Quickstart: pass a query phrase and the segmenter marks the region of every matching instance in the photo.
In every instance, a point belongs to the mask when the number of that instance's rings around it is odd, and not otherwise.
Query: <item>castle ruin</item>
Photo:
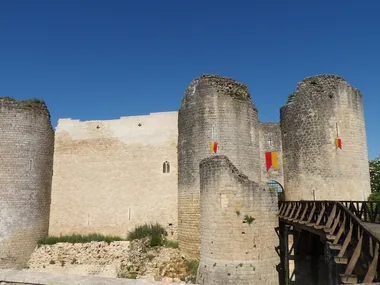
[[[247,86],[232,79],[214,75],[203,75],[193,80],[185,92],[179,112],[154,113],[146,116],[123,117],[117,120],[83,122],[70,119],[60,119],[54,136],[46,107],[36,108],[8,99],[0,99],[1,153],[0,179],[0,225],[2,230],[0,237],[0,268],[23,267],[39,237],[47,235],[99,233],[124,236],[137,225],[158,222],[166,228],[171,239],[178,240],[180,248],[188,257],[200,259],[198,283],[205,284],[240,284],[279,284],[274,267],[280,262],[274,248],[279,243],[274,228],[278,226],[277,211],[277,192],[267,184],[280,188],[285,200],[365,200],[370,192],[367,148],[362,99],[360,92],[348,84],[342,77],[334,75],[318,75],[302,80],[281,110],[280,123],[264,123],[258,121],[258,112],[252,101]]]

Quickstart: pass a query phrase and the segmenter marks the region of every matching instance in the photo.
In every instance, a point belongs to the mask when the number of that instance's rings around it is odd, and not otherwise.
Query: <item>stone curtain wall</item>
[[[54,143],[54,133],[51,125],[49,112],[44,103],[31,103],[0,98],[0,158],[1,162],[0,173],[0,268],[19,268],[25,266],[39,239],[48,234],[53,159]]]
[[[351,86],[341,77],[334,75],[320,75],[307,78],[300,82],[291,100],[281,108],[281,123],[283,150],[285,195],[287,200],[325,200],[366,200],[370,192],[367,146],[363,110],[362,97],[359,91]],[[336,149],[335,144],[337,133],[342,140],[342,149]]]
[[[259,136],[259,125],[257,111],[252,102],[247,86],[229,78],[213,75],[204,75],[192,81],[185,93],[179,113],[178,122],[178,159],[179,173],[178,188],[179,245],[182,251],[190,257],[199,258],[199,250],[200,238],[199,227],[200,211],[199,164],[202,159],[211,155],[210,146],[212,139],[213,127],[216,140],[219,145],[218,154],[228,155],[230,160],[252,179],[260,181]]]
[[[110,235],[118,235],[124,237],[137,225],[148,223],[159,223],[166,228],[171,239],[177,239],[177,135],[177,112],[167,112],[165,113],[154,113],[146,116],[124,117],[118,120],[81,122],[69,119],[60,119],[56,132],[56,140],[55,163],[53,179],[50,235],[71,234],[75,233],[86,234],[94,232]],[[166,160],[170,163],[170,173],[163,173],[163,165]]]
[[[266,184],[253,182],[235,168],[226,156],[213,156],[202,161],[200,165],[201,205],[201,252],[197,283],[210,285],[239,284],[255,284],[278,285],[278,274],[275,267],[281,262],[275,248],[280,244],[274,229],[278,226],[278,216],[277,193],[270,190]],[[252,216],[254,219],[250,225],[245,219],[245,215]]]
[[[284,186],[283,181],[283,172],[282,149],[282,145],[281,134],[280,123],[260,123],[260,153],[261,171],[261,175],[262,181],[266,183],[270,180],[273,180]],[[277,152],[278,156],[278,171],[272,166],[267,172],[266,167],[265,152]]]

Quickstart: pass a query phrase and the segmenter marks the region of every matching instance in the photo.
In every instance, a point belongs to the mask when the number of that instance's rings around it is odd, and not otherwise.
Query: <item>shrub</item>
[[[146,224],[139,226],[136,227],[133,231],[128,233],[127,240],[132,241],[136,239],[140,239],[148,237],[150,237],[150,246],[160,246],[164,245],[165,241],[165,237],[167,236],[167,232],[162,226],[157,223],[155,225],[151,224],[150,225]]]

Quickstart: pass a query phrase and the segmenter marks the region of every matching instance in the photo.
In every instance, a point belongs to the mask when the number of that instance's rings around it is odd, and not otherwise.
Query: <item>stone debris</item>
[[[43,245],[36,249],[32,255],[28,263],[28,270],[33,271],[67,274],[88,275],[107,277],[113,277],[135,279],[143,279],[155,281],[172,282],[181,283],[181,279],[186,281],[186,260],[178,249],[163,246],[159,247],[149,247],[149,238],[132,241],[116,241],[109,244],[105,242],[78,243],[74,244],[68,243],[58,243],[54,245]]]

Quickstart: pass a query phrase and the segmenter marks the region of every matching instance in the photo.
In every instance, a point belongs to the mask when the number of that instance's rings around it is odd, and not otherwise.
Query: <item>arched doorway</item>
[[[285,201],[285,196],[284,189],[281,184],[274,180],[270,180],[266,183],[270,186],[269,187],[276,190],[278,194],[278,200],[281,201]]]

